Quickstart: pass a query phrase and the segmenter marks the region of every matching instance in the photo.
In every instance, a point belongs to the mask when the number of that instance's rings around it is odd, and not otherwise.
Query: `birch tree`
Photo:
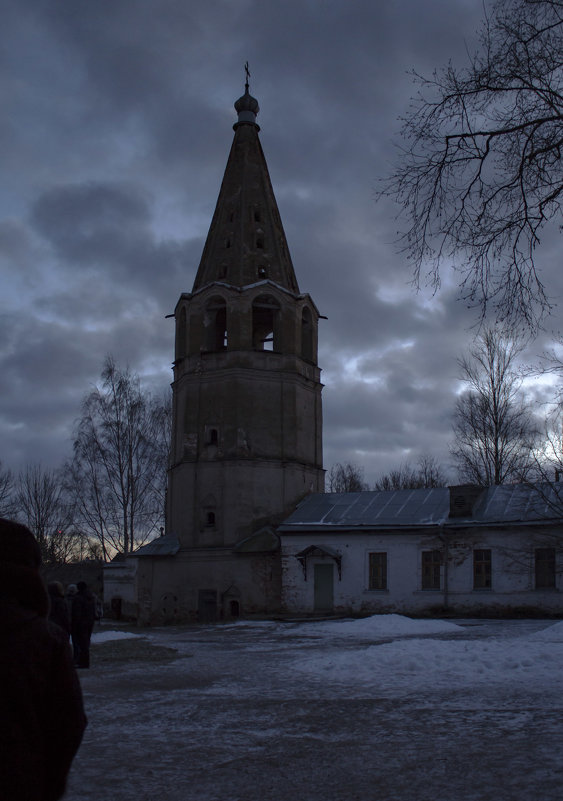
[[[456,402],[453,425],[454,441],[451,452],[462,480],[483,486],[525,481],[534,470],[534,452],[538,439],[538,430],[529,407],[520,393],[522,380],[518,371],[517,358],[523,348],[522,344],[496,329],[483,330],[467,354],[459,360],[460,376],[467,386]]]
[[[85,531],[99,542],[106,560],[116,552],[127,554],[148,540],[164,521],[164,498],[167,466],[169,409],[166,403],[143,392],[137,375],[118,368],[112,357],[107,357],[101,376],[101,386],[86,396],[83,403],[82,416],[76,427],[74,442],[74,457],[68,468],[68,480],[73,493],[77,518]]]

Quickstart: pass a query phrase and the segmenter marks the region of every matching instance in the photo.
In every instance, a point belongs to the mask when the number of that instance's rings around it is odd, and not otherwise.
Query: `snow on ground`
[[[441,620],[419,619],[413,619],[397,614],[387,614],[383,615],[374,615],[366,618],[337,621],[325,621],[300,625],[300,633],[324,636],[341,636],[354,638],[392,638],[406,636],[448,634],[463,632],[463,628],[459,625]]]
[[[556,642],[563,642],[563,622],[560,622],[534,633],[530,635],[529,639],[533,641]]]
[[[100,631],[92,633],[91,642],[94,645],[110,641],[122,639],[137,638],[141,637],[144,635],[123,631],[109,630],[107,631]]]
[[[70,776],[66,801],[280,801],[287,798],[316,801],[369,801],[375,797],[391,801],[515,801],[539,794],[543,801],[560,801],[563,797],[563,759],[556,745],[563,737],[563,624],[544,620],[447,622],[409,619],[395,614],[356,620],[307,622],[241,621],[234,625],[160,627],[140,632],[100,631],[103,638],[145,637],[145,644],[174,649],[178,658],[161,659],[141,642],[137,658],[133,641],[124,662],[115,648],[115,661],[99,660],[93,648],[91,669],[80,673],[89,723]]]
[[[552,625],[534,633],[510,637],[457,641],[453,639],[432,639],[422,635],[437,634],[464,634],[463,627],[442,621],[413,620],[397,615],[369,617],[363,621],[324,624],[323,629],[338,636],[352,636],[361,632],[393,638],[393,642],[386,642],[361,648],[332,649],[328,652],[318,651],[297,657],[292,666],[294,670],[316,675],[326,681],[345,682],[353,679],[355,687],[377,686],[385,696],[428,690],[447,690],[453,687],[523,686],[528,683],[538,686],[560,684],[563,691],[563,676],[559,667],[563,662],[563,622]]]

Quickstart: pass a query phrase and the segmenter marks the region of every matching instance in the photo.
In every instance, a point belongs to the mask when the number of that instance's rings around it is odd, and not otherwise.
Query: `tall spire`
[[[234,104],[238,118],[233,127],[235,132],[217,203],[193,287],[194,292],[214,282],[220,282],[239,287],[249,286],[263,280],[269,280],[298,295],[299,290],[279,212],[272,187],[266,162],[258,135],[260,128],[255,119],[259,111],[258,101],[249,93],[248,61],[245,65],[246,77],[245,92]]]

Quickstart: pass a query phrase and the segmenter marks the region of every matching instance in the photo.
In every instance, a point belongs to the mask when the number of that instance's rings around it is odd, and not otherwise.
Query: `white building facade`
[[[460,487],[380,492],[311,495],[278,530],[282,543],[282,610],[295,614],[371,614],[375,613],[436,614],[563,614],[563,522],[544,492],[522,485],[487,488]]]

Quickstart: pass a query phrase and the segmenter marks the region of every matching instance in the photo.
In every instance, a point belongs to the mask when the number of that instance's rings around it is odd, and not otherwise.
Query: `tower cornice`
[[[176,306],[175,315],[179,307],[185,302],[209,293],[215,288],[222,290],[226,290],[230,293],[235,293],[239,295],[262,288],[266,289],[271,288],[280,292],[296,301],[307,301],[312,307],[318,317],[322,317],[314,301],[309,293],[293,292],[281,285],[273,281],[267,279],[243,286],[236,286],[224,281],[214,281],[204,286],[189,293],[182,293]]]

